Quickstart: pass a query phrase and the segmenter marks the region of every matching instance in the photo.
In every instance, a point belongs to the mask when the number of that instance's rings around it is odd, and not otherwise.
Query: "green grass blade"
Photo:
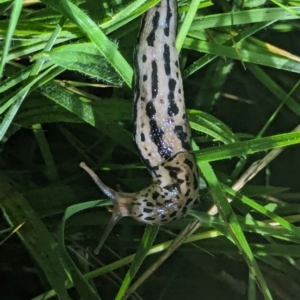
[[[58,247],[62,260],[62,262],[65,267],[70,278],[71,278],[74,285],[82,297],[83,299],[96,300],[101,300],[97,293],[88,282],[86,278],[82,274],[73,261],[67,251],[65,246],[64,237],[64,233],[66,221],[73,215],[86,209],[94,208],[98,201],[92,201],[86,202],[68,207],[64,215],[59,228],[58,233]]]
[[[206,134],[211,136],[216,140],[220,141],[226,144],[228,143],[239,142],[238,138],[232,132],[224,123],[213,116],[204,112],[195,110],[188,110],[188,118],[191,128],[195,130]]]
[[[253,63],[270,67],[284,70],[297,73],[300,73],[300,62],[292,60],[288,58],[273,54],[272,52],[267,53],[260,53],[257,51],[251,51],[242,49],[236,50],[235,48],[204,41],[200,41],[190,38],[186,38],[184,44],[184,48],[201,52],[217,55],[223,56],[245,62]]]
[[[46,166],[46,171],[49,181],[58,181],[59,179],[59,175],[56,166],[55,162],[45,135],[42,126],[39,124],[34,124],[32,127],[37,140],[44,159]]]
[[[208,183],[211,189],[211,192],[217,206],[222,219],[226,225],[228,233],[231,239],[232,239],[243,255],[246,262],[247,262],[248,266],[252,273],[255,277],[257,283],[265,299],[273,299],[263,276],[260,270],[253,253],[245,237],[238,221],[223,191],[219,182],[212,169],[208,163],[201,163],[201,168],[202,172]]]
[[[16,227],[24,222],[24,224],[18,232],[19,237],[31,255],[38,264],[45,274],[47,279],[53,288],[54,288],[59,299],[64,300],[68,299],[68,295],[65,286],[67,278],[63,269],[60,263],[57,259],[58,254],[55,248],[56,242],[51,234],[47,229],[36,213],[28,203],[26,199],[17,191],[17,187],[10,182],[6,177],[1,176],[0,183],[0,204],[6,220],[11,226]]]
[[[230,195],[236,198],[243,203],[249,206],[258,212],[266,216],[282,226],[282,227],[287,229],[288,230],[297,237],[300,238],[300,229],[276,214],[264,207],[259,204],[246,196],[238,192],[236,192],[222,184],[222,188]]]
[[[112,67],[98,50],[93,43],[78,43],[76,44],[69,44],[56,48],[49,52],[45,52],[35,57],[39,59],[44,58],[44,59],[64,68],[68,70],[73,70],[89,76],[102,81],[112,84],[116,86],[122,86],[123,81],[117,72]]]
[[[257,8],[259,9],[254,9],[242,11],[238,11],[226,13],[209,15],[204,17],[200,17],[194,20],[191,27],[191,30],[199,30],[209,28],[247,24],[252,23],[273,21],[274,20],[288,20],[299,19],[299,17],[292,14],[281,8]],[[300,7],[293,7],[293,10],[299,13],[300,11]]]
[[[144,0],[136,0],[131,3],[119,12],[114,15],[111,20],[108,21],[101,25],[101,29],[106,30],[107,34],[118,29],[132,21],[134,19],[142,14],[149,9],[161,1],[159,0],[152,0],[148,1]]]
[[[97,128],[102,131],[105,135],[109,135],[116,143],[120,144],[132,152],[135,152],[135,148],[132,139],[132,135],[118,124],[114,122],[107,123],[103,121],[105,118],[101,110],[94,107],[89,103],[90,101],[82,96],[75,95],[63,88],[59,84],[55,83],[48,83],[41,88],[41,93],[56,103],[60,105],[76,115],[87,123]],[[120,136],[122,137],[120,140]]]
[[[147,255],[155,239],[158,232],[159,226],[155,225],[147,225],[142,239],[141,240],[140,244],[138,249],[127,273],[123,281],[115,300],[121,300],[125,294],[129,286],[139,269]]]
[[[183,22],[177,35],[176,42],[176,48],[179,53],[181,49],[185,38],[193,21],[195,15],[198,9],[199,3],[203,1],[201,0],[192,0],[191,5],[190,3],[189,9]]]
[[[274,23],[274,19],[273,21],[255,24],[243,30],[237,35],[234,38],[235,43],[238,43],[258,32],[263,29],[267,28],[269,26]],[[206,54],[198,60],[196,61],[190,66],[185,69],[183,73],[183,77],[185,78],[192,74],[213,60],[218,57],[218,55],[210,54]],[[230,39],[225,42],[224,41],[224,45],[229,46],[233,46],[233,43],[231,39]],[[189,36],[196,38],[198,37],[198,31],[196,31],[196,36],[193,31],[190,31]]]
[[[14,0],[13,9],[11,14],[10,17],[9,25],[7,30],[6,37],[4,40],[4,44],[0,65],[0,78],[2,77],[5,64],[7,60],[7,55],[9,51],[12,38],[13,34],[19,19],[23,4],[23,0]]]
[[[61,0],[59,4],[54,0],[42,0],[47,4],[60,12],[72,20],[88,38],[92,41],[102,54],[110,63],[120,75],[129,87],[131,87],[131,84],[133,75],[133,71],[131,67],[128,63],[123,57],[117,49],[116,45],[110,41],[100,28],[96,25],[94,21],[75,5],[71,2],[66,0]]]
[[[218,146],[217,149],[212,148],[200,150],[195,152],[197,159],[203,162],[206,161],[210,161],[210,162],[224,159],[228,159],[233,157],[256,153],[262,151],[299,144],[300,142],[300,132],[290,132],[292,133],[280,134],[276,135],[259,139],[255,139],[247,141],[239,142],[234,143],[234,144]]]
[[[291,97],[289,97],[287,93],[277,84],[276,83],[270,76],[258,66],[250,64],[247,64],[247,68],[260,82],[266,86],[275,97],[279,98],[282,102],[286,101],[286,105],[295,113],[299,116],[300,116],[300,105]]]
[[[37,76],[22,88],[0,108],[0,114],[2,114],[9,106],[10,108],[9,110],[6,114],[3,120],[0,125],[0,141],[3,139],[6,133],[14,118],[19,110],[20,107],[28,93],[31,87],[32,87],[37,84],[43,79],[49,80],[53,78],[53,77],[57,75],[57,73],[52,74],[54,73],[51,71],[56,71],[61,72],[61,69],[58,69],[54,66],[52,66],[43,73],[41,75]],[[50,78],[46,75],[49,75],[50,73]]]

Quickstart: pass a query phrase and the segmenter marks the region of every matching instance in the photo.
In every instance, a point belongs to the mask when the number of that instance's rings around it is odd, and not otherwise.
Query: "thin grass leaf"
[[[155,239],[158,232],[159,226],[155,225],[147,225],[143,236],[139,245],[139,247],[131,264],[129,269],[126,274],[126,275],[123,280],[122,284],[117,295],[115,299],[117,300],[121,300],[125,294],[129,286],[139,269],[147,255]]]
[[[28,93],[31,87],[35,85],[39,86],[39,81],[43,80],[49,81],[58,74],[62,72],[63,69],[52,66],[43,73],[41,75],[37,76],[27,84],[23,87],[11,98],[0,108],[0,114],[1,114],[10,107],[3,120],[0,125],[0,141],[2,141],[7,131],[18,111],[20,107]]]
[[[273,21],[255,24],[250,27],[243,30],[239,32],[239,34],[234,37],[234,40],[236,44],[237,44],[242,41],[248,37],[249,37],[274,23],[274,19]],[[185,78],[197,71],[197,70],[201,68],[219,56],[217,55],[209,54],[205,54],[205,55],[185,69],[183,73],[183,77]],[[198,38],[198,31],[194,32],[195,31],[190,30],[189,36],[196,38]],[[224,45],[228,46],[232,46],[234,45],[232,39],[228,39],[228,40],[224,42]]]
[[[273,149],[299,144],[300,142],[300,132],[290,132],[292,133],[280,134],[276,135],[259,139],[255,139],[248,141],[237,142],[233,144],[228,145],[224,145],[218,146],[215,150],[214,148],[206,149],[201,150],[196,152],[196,158],[203,162],[208,161],[214,161],[231,158],[237,156],[247,155],[271,149]]]
[[[299,18],[300,18],[300,13],[293,9],[294,8],[287,7],[287,6],[282,4],[277,1],[273,0],[270,1],[274,3],[278,6],[282,8],[288,12],[294,15]]]
[[[251,64],[247,65],[247,69],[252,72],[253,75],[263,84],[269,89],[271,93],[282,101],[286,101],[286,105],[296,114],[300,117],[300,106],[294,99],[294,98],[288,96],[288,94],[277,84],[276,83],[270,76],[258,66],[253,65]]]
[[[230,195],[236,198],[240,201],[249,206],[258,212],[268,217],[274,221],[275,222],[281,225],[282,227],[287,229],[297,237],[300,239],[300,229],[295,226],[281,217],[271,211],[260,205],[256,202],[249,198],[244,195],[243,195],[238,192],[236,192],[222,184],[222,188]]]
[[[230,237],[234,242],[243,255],[245,260],[247,263],[249,268],[254,276],[257,283],[265,299],[273,299],[263,276],[257,263],[253,253],[245,237],[238,221],[228,202],[219,182],[211,168],[209,164],[205,163],[201,163],[201,169],[211,189],[212,194],[217,206],[222,219],[225,223]]]
[[[54,160],[53,156],[46,138],[41,125],[40,124],[36,124],[32,126],[34,132],[37,140],[44,159],[46,166],[46,170],[47,176],[50,181],[57,181],[59,180],[59,176]]]
[[[14,72],[14,74],[3,81],[2,82],[0,86],[0,93],[2,93],[14,87],[21,82],[22,82],[27,79],[30,74],[31,70],[32,70],[32,66],[28,66],[28,67],[20,69],[20,71],[18,71]],[[49,68],[53,64],[49,62],[49,63],[44,64],[41,70],[44,70]],[[1,102],[0,100],[0,105],[1,105],[6,102],[2,100]]]
[[[76,115],[87,123],[99,129],[105,134],[109,135],[116,143],[120,143],[124,147],[133,152],[135,152],[135,148],[133,144],[132,137],[130,133],[116,123],[108,123],[104,122],[105,118],[100,110],[95,109],[92,105],[88,103],[90,101],[82,96],[75,95],[63,88],[57,83],[49,83],[44,85],[41,89],[42,94],[53,101]],[[120,136],[122,137],[120,140]]]
[[[215,140],[220,141],[226,144],[229,143],[237,142],[239,141],[235,134],[222,122],[216,118],[211,115],[205,113],[205,112],[194,110],[189,110],[188,117],[189,115],[189,121],[191,128],[195,130],[203,133],[209,135],[215,139]]]
[[[144,0],[135,0],[126,7],[119,12],[114,15],[111,20],[107,21],[100,25],[101,29],[106,30],[107,33],[110,33],[118,29],[127,24],[137,17],[139,16],[152,7],[157,4],[161,0],[152,0],[148,1]]]
[[[121,86],[123,82],[121,78],[98,50],[93,43],[79,43],[77,44],[71,44],[58,47],[53,50],[49,52],[45,52],[35,57],[38,59],[42,58],[64,68],[68,70],[74,70],[92,77],[117,86]]]
[[[86,278],[85,278],[77,267],[68,253],[65,246],[64,236],[65,224],[68,219],[73,215],[84,210],[95,207],[97,205],[97,201],[92,201],[84,203],[75,205],[68,207],[64,215],[60,226],[58,232],[58,248],[60,255],[62,259],[62,262],[80,295],[84,298],[83,299],[99,300],[101,299],[96,292],[88,282]]]
[[[16,186],[5,177],[1,175],[0,186],[0,204],[6,221],[12,226],[16,226],[24,222],[26,222],[18,232],[18,234],[22,242],[43,271],[47,279],[53,288],[54,288],[59,299],[64,300],[69,298],[65,287],[65,283],[67,278],[61,265],[57,258],[57,251],[55,250],[56,242],[51,234],[47,229],[36,213],[31,207],[26,200],[18,191]]]
[[[21,11],[23,4],[23,0],[14,0],[13,8],[12,12],[10,16],[10,20],[6,35],[6,37],[4,43],[3,51],[0,64],[0,78],[2,77],[5,64],[7,60],[7,55],[9,51],[10,46],[12,39],[13,34],[17,24]]]
[[[191,5],[190,3],[189,9],[183,22],[177,35],[176,42],[176,48],[179,53],[181,49],[185,38],[187,34],[192,23],[194,17],[198,9],[198,7],[200,3],[202,0],[192,0]]]
[[[243,49],[239,49],[238,52],[234,48],[221,45],[213,43],[202,41],[198,41],[187,37],[184,43],[184,48],[197,51],[206,53],[211,54],[223,56],[234,59],[241,60],[244,62],[253,63],[279,69],[285,70],[297,73],[300,73],[300,63],[293,60],[287,58],[283,58],[277,55],[275,55],[271,52],[264,54],[252,51],[245,50]]]
[[[110,63],[120,75],[130,88],[133,74],[133,71],[131,67],[116,48],[116,45],[109,40],[99,27],[95,24],[93,20],[87,16],[84,12],[71,2],[65,0],[61,0],[59,5],[56,0],[42,0],[47,4],[60,12],[73,21],[88,38],[92,41],[102,54]]]
[[[260,9],[255,9],[243,11],[238,11],[226,13],[210,15],[203,17],[196,18],[192,23],[191,30],[199,30],[209,28],[228,26],[233,26],[252,23],[273,21],[274,20],[288,20],[299,19],[299,17],[292,14],[281,8],[258,8]],[[295,7],[292,9],[298,13],[300,12],[300,7]]]

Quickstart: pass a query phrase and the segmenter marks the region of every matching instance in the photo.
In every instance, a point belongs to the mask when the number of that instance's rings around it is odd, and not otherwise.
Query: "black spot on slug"
[[[174,116],[178,114],[179,110],[179,109],[176,103],[175,104],[174,93],[176,85],[176,80],[175,80],[171,78],[170,77],[168,85],[169,89],[168,100],[169,100],[168,113],[169,116]]]
[[[149,119],[151,119],[155,116],[156,112],[156,110],[152,101],[151,101],[147,103],[146,108],[146,113]]]
[[[175,90],[176,84],[176,80],[175,80],[171,78],[169,80],[168,87],[169,85],[169,90],[172,92],[176,91]]]
[[[147,75],[143,75],[143,80],[144,82],[147,81],[148,76]]]
[[[159,193],[155,191],[152,195],[152,199],[155,200],[158,198],[160,194]]]
[[[163,54],[164,62],[164,67],[166,75],[170,75],[171,71],[170,62],[170,48],[168,44],[164,44],[164,50]]]
[[[149,216],[145,218],[144,219],[144,220],[149,221],[154,221],[155,219],[155,217],[151,217]]]
[[[181,142],[183,148],[189,151],[191,150],[191,146],[187,138],[187,133],[183,131],[183,126],[178,126],[180,125],[176,126],[175,125],[174,132]]]
[[[147,213],[151,213],[153,210],[148,208],[144,208],[143,211],[143,212]]]
[[[167,1],[167,11],[165,23],[166,23],[166,27],[164,28],[164,32],[165,36],[169,37],[167,36],[169,36],[170,28],[170,22],[172,15],[172,13],[169,1]]]
[[[163,222],[165,223],[171,221],[168,219],[164,219],[160,221]]]
[[[156,120],[152,119],[151,119],[149,123],[150,125],[150,133],[151,139],[155,144],[157,146],[159,155],[163,158],[168,159],[173,155],[173,149],[171,149],[165,146],[163,138],[164,132],[157,124]]]
[[[152,61],[152,66],[151,81],[152,79],[151,85],[152,95],[152,99],[156,98],[158,91],[158,70],[156,61]]]
[[[187,210],[187,206],[185,206],[184,208],[183,206],[182,213],[183,214],[185,214]]]
[[[144,142],[145,142],[145,137],[144,133],[141,133],[141,141]]]
[[[188,206],[195,200],[192,198],[188,198],[186,202],[186,206]]]
[[[160,14],[158,11],[156,11],[152,20],[152,29],[147,38],[147,42],[148,46],[153,47],[154,45],[155,38],[155,34],[157,30],[159,22]]]
[[[172,218],[176,216],[177,215],[177,211],[175,211],[171,213],[169,217]]]
[[[187,189],[186,193],[184,195],[186,198],[190,193],[190,189]]]
[[[191,170],[193,169],[193,162],[191,160],[187,159],[185,159],[184,162],[184,164],[188,165]]]
[[[178,192],[176,191],[180,192],[180,186],[179,188],[178,184],[174,183],[175,184],[171,184],[164,186],[164,189],[168,190],[170,192]]]
[[[182,172],[182,169],[177,167],[166,167],[166,168],[169,172],[169,176],[172,178],[176,178],[178,177],[178,173]]]
[[[142,61],[144,64],[147,60],[147,57],[144,53],[142,57]]]
[[[198,179],[194,173],[194,177],[193,175],[194,179],[194,187],[193,185],[194,190],[198,189],[198,184],[199,186]]]

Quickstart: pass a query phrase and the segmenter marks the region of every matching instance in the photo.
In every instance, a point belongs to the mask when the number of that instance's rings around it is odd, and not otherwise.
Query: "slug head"
[[[94,251],[95,255],[98,255],[103,245],[109,234],[115,225],[122,217],[131,216],[132,198],[133,200],[134,193],[125,193],[121,192],[119,193],[105,185],[99,178],[94,171],[89,168],[84,162],[80,163],[80,167],[84,169],[92,178],[96,184],[105,195],[112,199],[113,205],[113,209],[112,216],[101,238],[99,243]]]
[[[192,205],[198,196],[199,188],[199,171],[193,154],[188,152],[179,152],[169,159],[161,163],[152,173],[153,181],[151,185],[135,193],[131,193],[117,192],[105,185],[98,177],[84,162],[79,165],[87,171],[94,181],[104,194],[111,198],[114,206],[112,216],[102,237],[94,253],[98,254],[107,237],[118,220],[123,217],[128,216],[132,217],[138,221],[149,224],[165,224],[174,220],[181,218]]]

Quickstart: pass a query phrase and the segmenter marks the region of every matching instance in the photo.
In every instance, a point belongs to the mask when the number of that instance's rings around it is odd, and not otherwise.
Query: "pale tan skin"
[[[164,224],[182,217],[198,197],[199,187],[199,170],[191,146],[191,136],[189,124],[187,120],[178,54],[175,47],[175,43],[177,23],[177,11],[176,0],[162,0],[160,4],[147,11],[143,18],[136,48],[135,57],[134,138],[140,156],[152,176],[152,184],[139,192],[131,193],[117,192],[106,186],[91,169],[83,163],[80,164],[90,175],[99,187],[113,202],[114,206],[112,218],[95,252],[97,254],[115,223],[122,217],[129,216],[139,221],[150,224]]]

